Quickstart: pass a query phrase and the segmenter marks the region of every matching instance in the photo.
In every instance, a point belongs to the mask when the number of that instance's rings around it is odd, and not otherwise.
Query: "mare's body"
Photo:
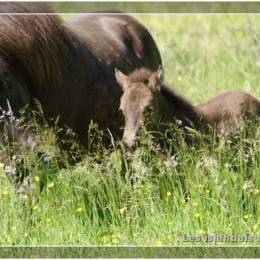
[[[29,4],[8,3],[0,5],[1,12],[26,12],[27,15],[7,15],[0,16],[0,87],[4,90],[3,101],[0,105],[4,105],[7,95],[12,107],[16,112],[24,105],[30,102],[32,98],[36,98],[40,101],[44,114],[48,117],[54,118],[59,117],[59,125],[71,127],[79,136],[82,141],[86,139],[88,126],[91,121],[98,124],[101,129],[105,130],[109,128],[112,134],[118,134],[123,124],[121,115],[118,110],[120,98],[122,92],[114,78],[114,66],[118,66],[127,71],[133,70],[136,65],[160,64],[161,60],[158,50],[148,31],[140,24],[128,16],[120,16],[121,18],[110,19],[106,16],[98,18],[98,23],[93,22],[92,26],[81,29],[84,18],[77,20],[79,21],[62,25],[58,17],[54,15],[28,15],[30,13],[36,13],[43,12],[50,13],[49,9],[44,6],[40,7]],[[111,56],[110,42],[117,39],[113,51],[113,55]],[[131,33],[126,35],[122,34],[129,23]],[[105,27],[108,19],[110,27],[102,31],[101,29]],[[94,38],[100,44],[91,44]],[[119,52],[116,56],[114,51]],[[7,90],[10,87],[12,91]]]
[[[161,58],[157,47],[152,37],[145,27],[132,17],[128,15],[119,13],[115,14],[100,14],[95,14],[79,16],[76,15],[71,17],[64,22],[64,26],[72,30],[91,53],[103,64],[105,64],[106,68],[109,72],[114,74],[114,69],[117,68],[124,71],[125,73],[129,73],[138,68],[144,67],[151,70],[156,70],[161,63]]]
[[[80,42],[97,60],[96,71],[91,73],[95,75],[95,82],[87,86],[88,96],[85,100],[82,112],[81,119],[85,118],[85,122],[84,130],[91,120],[99,125],[100,128],[104,130],[109,129],[114,134],[121,135],[121,129],[124,125],[119,108],[120,98],[122,94],[121,89],[116,82],[114,76],[114,72],[115,68],[119,68],[128,73],[140,67],[146,67],[152,70],[158,67],[161,63],[161,58],[157,46],[149,33],[144,26],[128,15],[115,15],[111,14],[103,15],[93,15],[75,16],[70,18],[64,22],[64,27],[72,31]],[[83,65],[82,66],[88,74],[88,67]]]

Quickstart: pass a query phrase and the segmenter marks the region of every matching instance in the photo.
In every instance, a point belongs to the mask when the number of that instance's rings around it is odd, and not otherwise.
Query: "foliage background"
[[[144,135],[141,146],[131,156],[123,151],[118,143],[113,150],[106,150],[93,135],[94,148],[88,152],[77,151],[82,155],[82,160],[76,165],[70,167],[67,156],[56,145],[55,129],[43,125],[39,131],[44,142],[43,150],[55,158],[47,165],[42,163],[32,154],[23,152],[23,159],[30,173],[31,186],[30,193],[22,195],[23,203],[19,200],[14,188],[3,173],[3,164],[0,179],[0,245],[65,245],[72,244],[91,245],[95,244],[112,245],[169,245],[192,244],[184,241],[186,235],[194,235],[203,237],[207,234],[232,235],[240,235],[251,234],[260,237],[259,199],[260,177],[259,135],[241,133],[235,140],[217,140],[214,135],[207,138],[195,134],[196,145],[188,145],[183,141],[181,133],[173,129],[173,137],[163,155],[158,150],[157,145]],[[204,101],[221,92],[235,90],[247,91],[260,99],[260,17],[256,15],[162,15],[135,15],[149,30],[155,39],[161,52],[167,84],[196,104]],[[250,243],[259,245],[259,240]]]

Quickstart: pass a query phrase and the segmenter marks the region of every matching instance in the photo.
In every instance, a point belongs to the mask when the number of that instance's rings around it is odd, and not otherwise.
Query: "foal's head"
[[[125,121],[125,125],[123,137],[123,143],[129,148],[135,146],[136,142],[136,136],[139,129],[143,122],[144,122],[145,114],[155,106],[156,94],[159,93],[162,74],[161,65],[156,72],[152,72],[146,69],[139,69],[135,71],[128,76],[123,73],[117,69],[115,71],[115,76],[118,83],[121,87],[123,91],[123,94],[120,101],[120,109],[124,116]]]

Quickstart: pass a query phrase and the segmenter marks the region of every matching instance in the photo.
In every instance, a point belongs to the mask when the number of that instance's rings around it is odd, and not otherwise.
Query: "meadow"
[[[0,166],[0,245],[184,245],[195,245],[185,239],[187,235],[204,237],[208,234],[243,236],[247,234],[255,235],[256,239],[250,243],[259,245],[260,229],[260,131],[243,131],[238,137],[228,140],[218,138],[213,134],[207,137],[192,131],[195,145],[185,143],[181,131],[171,128],[173,138],[169,142],[163,153],[148,133],[141,133],[141,145],[131,154],[125,151],[117,141],[111,149],[104,148],[99,140],[99,134],[94,128],[90,147],[84,151],[75,149],[81,160],[75,165],[69,164],[69,156],[57,147],[56,129],[43,125],[39,130],[41,138],[44,142],[41,149],[54,159],[44,165],[31,153],[22,152],[23,160],[29,170],[30,178],[30,194],[21,194],[23,202],[18,198],[14,187],[4,173],[3,161]],[[255,15],[135,15],[149,30],[158,44],[162,56],[166,83],[195,104],[201,103],[222,92],[236,90],[246,91],[260,99],[260,16]],[[201,241],[194,244],[205,244]]]

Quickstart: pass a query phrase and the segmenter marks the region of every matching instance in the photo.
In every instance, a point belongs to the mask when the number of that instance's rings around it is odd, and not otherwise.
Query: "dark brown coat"
[[[118,134],[123,122],[118,110],[120,97],[122,93],[114,78],[114,67],[119,67],[128,71],[133,70],[135,66],[141,66],[149,64],[153,67],[161,63],[159,52],[148,31],[136,21],[128,16],[103,16],[94,18],[92,25],[88,27],[89,19],[84,17],[72,23],[67,23],[63,26],[56,15],[18,15],[5,15],[0,17],[0,89],[11,88],[20,102],[11,101],[11,105],[17,110],[34,96],[40,101],[45,115],[54,118],[59,117],[60,124],[70,127],[79,135],[82,141],[86,139],[88,126],[92,119],[105,131],[109,128],[112,133]],[[11,3],[9,4],[0,4],[0,10],[7,13],[14,12],[38,13],[44,11],[50,13],[49,9],[44,6],[38,9],[32,4],[23,4]],[[112,53],[110,44],[115,41]],[[6,96],[10,96],[8,91],[4,90]],[[21,98],[20,91],[25,94]],[[93,45],[93,41],[100,43]],[[1,105],[5,103],[5,97]]]
[[[152,37],[145,27],[136,20],[128,15],[114,14],[91,14],[93,15],[75,16],[70,18],[64,24],[65,27],[74,32],[79,40],[83,45],[99,62],[95,69],[94,74],[96,76],[94,84],[86,86],[89,96],[84,102],[81,118],[86,118],[86,125],[92,120],[98,124],[104,130],[109,129],[113,134],[117,134],[124,124],[119,109],[120,98],[123,93],[115,80],[114,74],[115,68],[121,69],[127,73],[133,72],[136,68],[145,67],[151,70],[156,69],[161,63],[161,59],[159,51]],[[88,69],[85,65],[84,69]]]

